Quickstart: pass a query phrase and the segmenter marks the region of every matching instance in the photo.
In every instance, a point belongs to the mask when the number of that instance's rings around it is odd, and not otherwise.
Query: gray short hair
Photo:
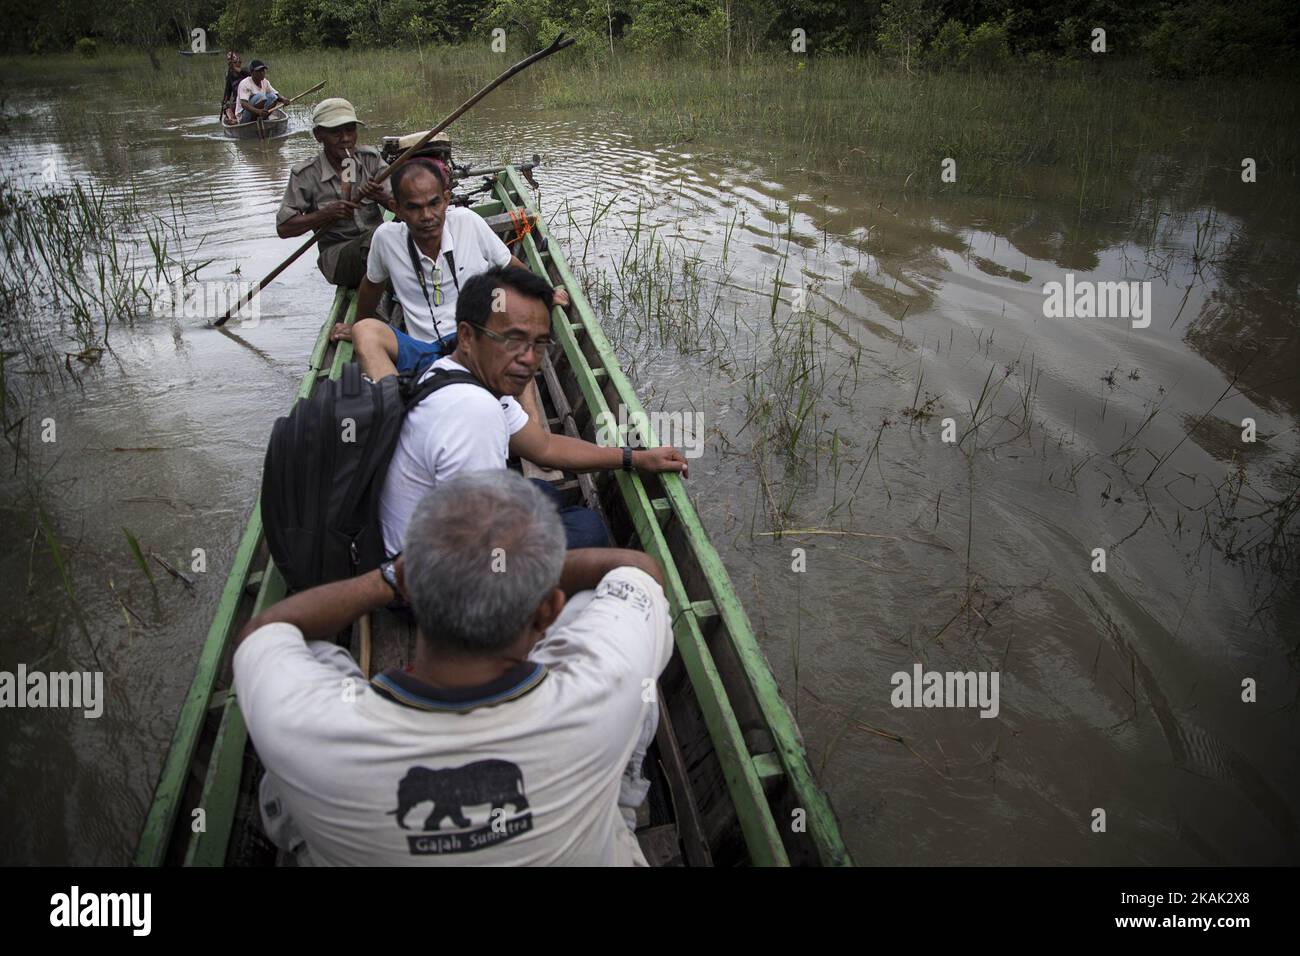
[[[505,468],[462,474],[439,484],[420,501],[407,528],[404,550],[404,585],[420,631],[433,645],[470,654],[491,654],[514,644],[545,596],[558,585],[565,558],[565,532],[555,503],[530,481]]]

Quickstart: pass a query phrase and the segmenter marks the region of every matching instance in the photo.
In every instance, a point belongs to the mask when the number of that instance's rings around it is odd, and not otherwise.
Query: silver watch
[[[379,570],[382,578],[389,586],[392,589],[395,599],[401,597],[401,595],[396,576],[395,567],[396,558],[380,564]]]

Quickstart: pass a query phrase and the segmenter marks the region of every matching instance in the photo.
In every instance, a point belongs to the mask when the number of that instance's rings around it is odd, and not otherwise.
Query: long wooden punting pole
[[[398,168],[410,159],[436,136],[488,94],[510,78],[535,63],[575,43],[575,38],[566,38],[562,32],[549,46],[516,63],[468,99],[436,126],[429,130],[413,145],[402,153],[390,164],[379,171],[371,181],[377,183],[383,182]],[[233,307],[213,323],[214,328],[222,326],[299,257],[314,245],[329,228],[325,227],[314,232],[309,239],[263,279]]]
[[[311,88],[296,96],[283,101],[276,106],[277,110],[283,108],[310,94],[318,91],[325,86],[325,81],[322,81]]]
[[[282,110],[296,101],[325,87],[325,81],[322,81],[311,88],[293,97],[278,103],[271,111]],[[263,123],[264,117],[259,116],[256,120],[257,128],[260,140],[265,138],[265,131]]]

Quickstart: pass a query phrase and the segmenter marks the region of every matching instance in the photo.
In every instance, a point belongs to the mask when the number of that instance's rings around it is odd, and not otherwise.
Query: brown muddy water
[[[678,145],[628,135],[615,118],[538,112],[523,97],[480,106],[455,128],[461,162],[543,154],[541,202],[649,410],[700,414],[707,437],[687,487],[740,592],[859,864],[1132,864],[1293,863],[1300,859],[1300,758],[1296,671],[1300,610],[1294,549],[1300,401],[1294,182],[1247,185],[1229,168],[1212,188],[1183,189],[1175,159],[1151,157],[1160,177],[1135,177],[1127,205],[1100,218],[1080,217],[1078,203],[931,194],[810,167],[795,144],[766,143],[760,155],[702,138]],[[63,355],[81,350],[63,313],[43,317],[47,358],[13,357],[5,369],[30,461],[5,448],[0,669],[104,670],[106,707],[98,720],[55,709],[0,713],[0,862],[106,864],[128,861],[229,564],[255,494],[270,424],[288,408],[332,295],[308,255],[263,293],[260,324],[224,336],[195,319],[141,316],[110,331],[111,351],[91,367]],[[30,78],[10,87],[0,165],[10,184],[41,186],[43,172],[105,187],[116,203],[134,188],[141,229],[156,216],[173,224],[174,247],[210,278],[262,275],[295,246],[275,238],[273,217],[291,165],[316,150],[299,111],[290,137],[262,144],[225,142],[206,103],[150,105],[95,84],[52,90]],[[977,708],[895,708],[891,675],[923,670],[999,673],[997,716],[982,719]],[[1120,318],[1047,317],[1043,288],[1071,280],[1150,282],[1150,326]],[[191,594],[152,562],[153,585],[136,564],[124,528],[149,552],[188,572],[197,547],[208,563]],[[4,350],[19,353],[20,317],[5,316]],[[369,115],[368,141],[397,130],[391,117]],[[1258,441],[1242,442],[1244,418],[1255,420]],[[39,440],[44,420],[56,422],[56,441]]]

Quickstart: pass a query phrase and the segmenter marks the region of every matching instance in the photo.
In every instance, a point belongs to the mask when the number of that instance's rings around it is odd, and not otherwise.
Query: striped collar
[[[432,712],[466,713],[480,707],[492,706],[522,697],[539,685],[549,671],[540,663],[523,661],[489,683],[465,688],[438,688],[418,679],[400,668],[391,668],[373,677],[370,684],[380,695],[395,703],[420,710]]]

